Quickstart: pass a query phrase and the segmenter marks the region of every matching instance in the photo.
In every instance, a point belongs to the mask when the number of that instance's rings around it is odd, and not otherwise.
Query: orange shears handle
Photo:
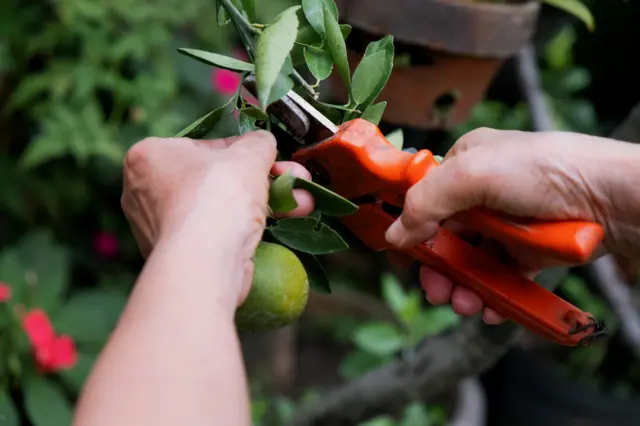
[[[376,125],[362,119],[356,119],[342,125],[334,136],[313,146],[300,150],[294,154],[293,160],[303,163],[310,161],[322,161],[322,166],[331,172],[331,189],[348,198],[371,194],[397,207],[402,207],[406,191],[439,164],[430,151],[426,150],[410,153],[398,149],[387,140]],[[512,217],[483,208],[475,208],[457,214],[450,218],[480,233],[500,241],[525,247],[539,254],[566,262],[579,264],[587,262],[604,237],[604,228],[597,223],[582,220],[542,221],[528,218]]]
[[[587,313],[577,308],[533,281],[524,277],[516,270],[506,267],[481,250],[473,246],[440,226],[435,236],[426,242],[401,252],[449,277],[457,283],[471,289],[481,296],[486,304],[504,316],[539,335],[564,346],[574,346],[585,343],[599,331],[596,321]],[[378,204],[365,204],[355,214],[341,218],[344,225],[367,245],[375,250],[395,249],[389,246],[384,237],[384,230],[393,223],[394,217],[388,213]]]

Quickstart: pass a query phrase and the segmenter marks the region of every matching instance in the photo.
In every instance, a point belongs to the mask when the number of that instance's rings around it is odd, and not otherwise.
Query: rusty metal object
[[[337,0],[337,4],[342,19],[354,27],[378,35],[393,34],[396,40],[441,51],[469,56],[505,58],[515,54],[525,43],[529,41],[535,32],[540,6],[539,1],[527,1],[523,3],[504,3],[476,2],[469,0]]]
[[[400,126],[409,126],[422,129],[441,129],[457,125],[465,121],[473,107],[481,100],[490,81],[503,62],[499,59],[481,59],[436,53],[432,57],[433,63],[429,65],[421,65],[395,68],[387,84],[376,101],[388,101],[384,116],[384,122]],[[452,106],[448,115],[444,116],[433,106],[439,98],[452,92],[457,92],[458,98]],[[342,102],[348,102],[348,92],[338,75],[334,73],[330,78],[331,90],[333,95]],[[361,55],[351,50],[348,52],[351,70],[355,69],[360,60]]]
[[[465,121],[473,108],[483,97],[488,85],[506,58],[516,53],[533,36],[540,6],[536,0],[522,3],[481,3],[465,0],[337,0],[341,19],[353,26],[354,30],[347,40],[350,66],[352,70],[356,68],[364,51],[362,38],[374,40],[389,33],[394,36],[397,55],[404,49],[412,58],[412,65],[403,67],[396,66],[378,101],[388,101],[383,120],[390,124],[428,130],[449,128]],[[339,101],[346,102],[349,94],[336,73],[329,79],[333,94]],[[452,94],[457,97],[444,114],[438,103]]]

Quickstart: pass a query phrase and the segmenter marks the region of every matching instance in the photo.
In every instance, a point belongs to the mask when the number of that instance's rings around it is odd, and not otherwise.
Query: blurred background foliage
[[[39,403],[60,410],[69,410],[96,356],[112,328],[142,262],[120,207],[122,157],[130,145],[147,136],[169,137],[196,118],[221,104],[226,97],[212,68],[177,54],[177,47],[198,48],[229,55],[236,55],[238,45],[231,27],[217,27],[215,6],[208,0],[142,2],[134,0],[2,0],[0,10],[0,280],[46,294],[54,277],[58,294],[46,295],[54,324],[77,339],[82,357],[78,366],[58,377],[64,404],[45,393]],[[350,253],[327,257],[326,267],[332,279],[335,295],[315,300],[301,323],[275,336],[242,336],[254,392],[253,412],[256,425],[278,425],[289,419],[298,401],[318,398],[316,388],[354,378],[388,361],[421,338],[454,327],[459,320],[449,307],[428,307],[411,272],[392,270],[381,257],[361,251],[356,244]],[[588,33],[579,22],[564,17],[562,28],[538,46],[544,89],[558,129],[607,135],[640,97],[638,57],[622,46],[637,37],[638,6],[615,2],[588,2],[596,19],[596,33]],[[485,100],[477,105],[465,123],[435,136],[434,152],[442,155],[458,136],[479,126],[529,130],[528,106],[509,89],[508,63],[493,82]],[[603,366],[611,351],[608,342],[558,358],[569,373],[627,396],[635,395],[640,385],[640,373],[631,361],[613,373]],[[366,423],[370,426],[447,425],[446,405],[415,403],[396,419],[384,416]],[[576,305],[610,319],[615,333],[615,316],[579,273],[570,276],[559,291]],[[259,14],[265,22],[296,0],[258,1]],[[226,136],[236,131],[235,118],[230,115],[216,130],[214,136]],[[268,345],[271,357],[258,356],[260,345]],[[429,147],[431,135],[412,144]],[[36,271],[40,281],[35,284],[29,280]],[[30,422],[39,426],[38,417],[31,415]]]

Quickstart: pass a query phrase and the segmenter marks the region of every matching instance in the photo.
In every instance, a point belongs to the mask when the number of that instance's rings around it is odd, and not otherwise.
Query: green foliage
[[[16,406],[20,404],[33,425],[70,425],[73,400],[79,393],[97,355],[113,329],[126,302],[126,293],[121,290],[96,287],[77,291],[70,286],[72,259],[71,252],[57,241],[49,231],[37,230],[0,252],[0,281],[11,287],[11,299],[0,303],[0,413],[5,419],[2,424],[17,424],[18,412]],[[40,373],[21,325],[21,314],[36,309],[42,309],[48,316],[57,334],[70,336],[80,354],[77,363],[72,367],[53,374]],[[22,394],[23,400],[15,401],[9,396],[7,384]]]
[[[578,0],[542,0],[546,3],[557,8],[561,9],[570,14],[576,17],[582,21],[587,27],[592,32],[595,28],[595,24],[594,19],[590,11],[585,4]]]
[[[460,319],[450,306],[425,308],[422,305],[422,292],[418,289],[404,291],[395,276],[388,274],[383,277],[381,285],[382,295],[386,304],[395,316],[396,323],[380,321],[369,321],[359,325],[354,331],[351,337],[356,349],[346,356],[340,368],[341,375],[347,379],[353,379],[373,369],[391,361],[397,353],[412,347],[425,337],[439,333],[458,324]]]

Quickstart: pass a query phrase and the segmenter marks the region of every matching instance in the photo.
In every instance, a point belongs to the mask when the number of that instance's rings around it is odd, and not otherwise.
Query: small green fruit
[[[304,266],[295,253],[283,246],[275,243],[261,242],[256,250],[254,258],[254,273],[251,290],[248,296],[241,306],[236,310],[235,322],[239,331],[265,331],[277,329],[287,325],[298,319],[306,307],[309,291],[309,279]]]

